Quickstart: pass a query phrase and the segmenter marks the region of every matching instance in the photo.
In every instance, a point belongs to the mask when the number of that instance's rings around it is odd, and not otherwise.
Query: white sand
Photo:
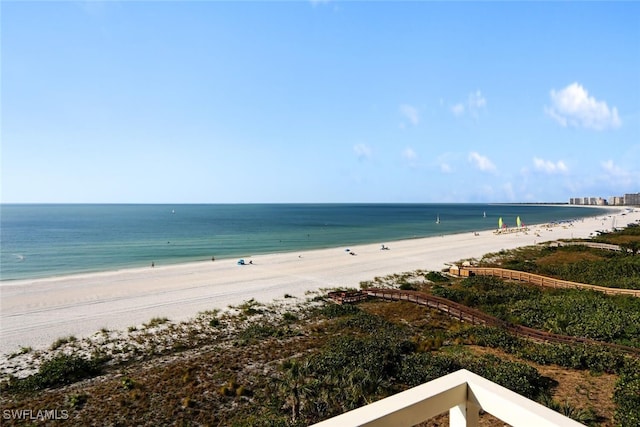
[[[173,321],[187,320],[201,311],[225,308],[253,298],[261,302],[270,302],[287,294],[303,298],[306,291],[332,287],[359,287],[360,282],[380,276],[417,270],[440,270],[461,259],[478,258],[487,253],[563,238],[586,238],[595,231],[610,229],[613,218],[600,216],[574,222],[571,226],[552,227],[532,226],[529,232],[496,235],[492,231],[481,231],[477,237],[472,233],[382,243],[386,244],[391,250],[380,250],[380,244],[355,246],[349,248],[358,255],[348,255],[344,247],[311,251],[252,256],[253,265],[237,266],[235,260],[221,260],[166,266],[160,266],[32,280],[3,282],[0,286],[1,298],[0,353],[14,352],[25,346],[45,348],[58,338],[73,335],[78,338],[88,336],[103,328],[120,330],[139,325],[155,317],[167,317]],[[640,210],[624,215],[618,209],[610,211],[618,228],[640,220]]]

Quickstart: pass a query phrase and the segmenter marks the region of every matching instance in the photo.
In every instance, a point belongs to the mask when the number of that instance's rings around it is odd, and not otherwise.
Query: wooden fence
[[[628,295],[636,297],[640,297],[640,290],[604,287],[557,279],[530,273],[500,268],[474,267],[463,267],[459,270],[465,270],[473,275],[489,276],[498,277],[503,279],[520,281],[529,283],[540,286],[553,288],[576,289],[583,289],[592,290],[613,295]]]
[[[565,246],[584,246],[592,248],[607,250],[614,251],[626,251],[617,245],[603,243],[579,241],[580,242],[570,242],[556,241],[558,242],[551,243],[550,246],[556,246],[560,247]],[[631,252],[630,250],[626,250],[627,252]]]

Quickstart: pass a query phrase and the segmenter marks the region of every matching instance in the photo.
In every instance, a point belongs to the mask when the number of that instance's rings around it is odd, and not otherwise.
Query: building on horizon
[[[569,199],[569,205],[579,205],[604,206],[608,205],[617,206],[621,206],[625,205],[630,206],[640,206],[640,193],[627,193],[622,196],[611,196],[608,200],[601,197],[573,197]]]
[[[577,197],[569,199],[569,205],[580,205],[603,206],[608,204],[607,200],[600,197]]]
[[[613,196],[609,198],[609,205],[615,206],[619,206],[624,205],[624,197],[622,196]]]
[[[623,204],[626,205],[631,205],[640,206],[640,193],[628,193],[623,196]]]

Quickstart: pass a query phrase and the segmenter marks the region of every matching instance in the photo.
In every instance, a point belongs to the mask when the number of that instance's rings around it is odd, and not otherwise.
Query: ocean
[[[489,204],[190,204],[186,205],[150,204],[2,204],[0,208],[0,281],[48,277],[74,273],[102,271],[122,268],[169,264],[203,260],[242,257],[267,253],[284,252],[369,243],[384,243],[403,239],[495,229],[501,216],[506,226],[515,226],[517,215],[525,225],[567,220],[602,214],[605,210],[553,205]]]

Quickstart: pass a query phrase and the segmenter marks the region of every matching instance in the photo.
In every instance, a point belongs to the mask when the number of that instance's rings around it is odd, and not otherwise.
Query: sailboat
[[[519,216],[517,216],[516,221],[517,228],[521,228],[522,225],[521,220]]]
[[[483,218],[486,218],[486,211],[484,211],[483,214]]]
[[[503,220],[501,216],[498,221],[498,229],[502,229],[504,224],[503,225]]]
[[[439,214],[437,215],[436,224],[439,224],[440,222]]]

